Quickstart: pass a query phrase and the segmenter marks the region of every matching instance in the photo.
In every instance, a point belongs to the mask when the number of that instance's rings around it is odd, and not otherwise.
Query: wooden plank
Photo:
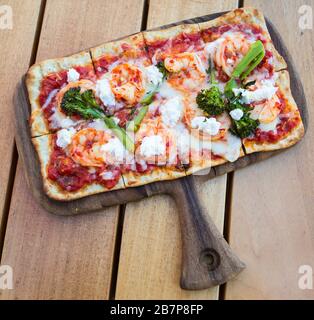
[[[72,217],[60,217],[49,214],[39,207],[32,198],[25,181],[21,164],[19,164],[16,176],[5,241],[3,255],[1,263],[12,265],[14,274],[14,290],[0,291],[1,298],[34,299],[108,299],[111,276],[118,212],[118,207],[113,207],[96,214]],[[67,1],[56,0],[47,2],[37,56],[38,60],[46,58],[66,55],[122,35],[138,31],[140,27],[143,8],[143,0],[133,1],[125,4],[125,0],[111,1],[80,1],[79,6],[75,0]]]
[[[136,203],[128,204],[126,208],[119,267],[116,294],[116,299],[218,299],[218,287],[209,290],[195,291],[185,291],[180,288],[181,244],[178,215],[176,207],[172,199],[167,196],[158,196]],[[237,6],[237,1],[191,1],[155,0],[150,2],[147,29],[180,20],[231,9]],[[205,182],[197,186],[203,202],[207,204],[209,212],[220,230],[223,230],[226,184],[226,175],[213,180]]]
[[[278,29],[293,58],[301,77],[307,96],[310,118],[308,131],[303,141],[292,149],[270,160],[246,168],[234,174],[233,197],[230,226],[230,244],[247,264],[247,268],[236,280],[229,283],[226,288],[226,299],[297,299],[314,298],[314,290],[301,290],[298,286],[298,282],[301,276],[298,272],[300,265],[309,265],[314,268],[314,229],[313,214],[314,200],[313,191],[314,169],[313,157],[314,151],[313,141],[314,137],[314,106],[312,102],[314,98],[313,84],[314,80],[313,54],[314,46],[314,37],[313,30],[301,30],[298,24],[299,15],[298,10],[301,5],[309,4],[313,9],[314,1],[293,0],[285,1],[251,1],[245,1],[245,5],[252,5],[262,10]]]
[[[13,118],[13,112],[12,97],[19,78],[28,67],[30,62],[35,34],[37,21],[40,10],[41,0],[35,0],[20,2],[12,0],[8,0],[0,4],[10,6],[12,10],[13,25],[13,29],[0,29],[0,41],[1,45],[0,60],[0,68],[1,72],[0,83],[0,90],[1,94],[0,99],[1,110],[0,125],[0,146],[2,154],[1,158],[2,162],[0,169],[0,230],[2,230],[2,219],[4,212],[7,198],[11,197],[7,192],[7,188],[13,176],[10,177],[10,170],[12,163],[17,159],[13,159],[14,135],[14,122],[7,120]]]

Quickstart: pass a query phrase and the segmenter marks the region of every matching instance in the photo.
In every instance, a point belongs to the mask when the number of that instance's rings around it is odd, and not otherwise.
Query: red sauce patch
[[[53,149],[47,169],[49,179],[56,182],[62,189],[67,191],[72,192],[76,191],[94,182],[100,183],[109,189],[113,188],[118,182],[121,176],[121,171],[119,167],[116,167],[104,165],[105,166],[99,168],[95,168],[95,172],[93,173],[90,172],[87,167],[84,167],[76,163],[68,156],[66,154],[64,150],[56,145],[56,135],[53,140]],[[104,180],[100,174],[104,171],[110,171],[113,175],[113,179],[108,180]]]

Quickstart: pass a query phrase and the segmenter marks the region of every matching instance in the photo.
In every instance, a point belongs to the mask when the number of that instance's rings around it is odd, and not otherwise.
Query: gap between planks
[[[0,222],[0,261],[1,263],[6,230],[9,214],[11,204],[12,194],[15,179],[18,160],[18,155],[15,138],[13,142],[12,155],[12,162],[10,167],[9,178],[7,187],[4,207],[2,219]],[[47,0],[42,0],[41,3],[37,20],[36,29],[34,35],[33,45],[32,47],[29,64],[29,67],[35,63],[37,52],[42,26],[45,10]]]

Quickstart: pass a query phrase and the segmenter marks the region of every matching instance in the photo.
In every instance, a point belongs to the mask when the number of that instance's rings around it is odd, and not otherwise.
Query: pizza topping
[[[57,135],[56,145],[59,147],[64,149],[65,148],[71,143],[73,135],[77,132],[76,131],[74,128],[71,128],[67,129],[58,130]]]
[[[221,123],[219,122],[214,118],[207,118],[202,116],[200,117],[194,117],[196,118],[192,119],[191,124],[192,128],[195,128],[201,130],[210,135],[213,136],[217,135],[221,126]]]
[[[103,172],[99,174],[102,178],[104,180],[112,180],[114,178],[114,174],[110,171],[103,171]]]
[[[160,111],[162,116],[162,120],[164,124],[170,127],[172,127],[176,125],[181,118],[182,117],[183,109],[182,102],[180,98],[181,97],[176,97],[169,100],[167,100],[167,102],[160,106]]]
[[[226,135],[226,141],[213,141],[211,145],[211,149],[214,154],[217,155],[221,156],[227,160],[231,162],[232,162],[236,161],[239,157],[242,144],[241,139],[231,134],[227,134],[229,135]]]
[[[102,119],[105,123],[108,128],[122,141],[126,148],[132,153],[134,149],[134,145],[132,141],[126,133],[124,129],[120,128],[112,118],[105,115],[103,110],[98,105],[96,101],[92,90],[89,90],[82,93],[80,92],[80,88],[72,88],[65,94],[61,104],[62,109],[66,114],[71,115],[75,114],[79,115],[85,119]]]
[[[272,122],[266,123],[260,123],[258,127],[261,130],[266,132],[271,131],[272,131],[276,132],[277,126],[281,121],[280,121],[279,117],[276,117]]]
[[[243,117],[244,113],[242,109],[237,108],[233,110],[229,113],[231,117],[231,118],[238,121],[239,120]]]
[[[222,113],[225,109],[225,104],[220,91],[218,87],[217,86],[213,86],[209,89],[204,89],[199,92],[196,98],[196,102],[197,102],[199,108],[203,110],[206,114],[211,115],[218,115]]]
[[[233,89],[233,93],[237,96],[241,93],[241,102],[246,103],[244,104],[249,104],[267,99],[267,100],[272,98],[275,94],[276,93],[278,88],[274,86],[267,81],[262,81],[262,86],[258,88],[255,90],[248,90],[241,88],[240,89],[236,88]]]
[[[126,156],[126,151],[123,145],[120,141],[120,140],[116,138],[111,138],[107,143],[103,145],[101,145],[100,150],[103,154],[103,158],[105,163],[110,164],[122,164]]]
[[[115,97],[111,89],[111,87],[108,79],[104,78],[102,79],[97,81],[96,86],[96,94],[100,99],[105,106],[113,106],[116,104]]]
[[[73,68],[72,68],[68,70],[67,75],[67,79],[68,83],[73,82],[74,82],[78,81],[80,77],[80,73],[78,72]]]
[[[141,100],[140,99],[143,95],[145,90],[143,86],[143,76],[141,70],[135,66],[125,63],[119,65],[112,69],[111,74],[111,78],[110,82],[112,90],[117,100],[125,101],[128,105],[127,106],[131,107]]]
[[[49,119],[50,125],[52,129],[65,128],[69,128],[75,125],[75,123],[70,117],[66,116],[58,109],[53,109],[53,113],[51,117]]]
[[[149,82],[155,86],[158,86],[162,82],[164,78],[164,74],[162,72],[161,73],[159,68],[153,65],[146,67],[145,70],[146,75]]]
[[[150,157],[164,155],[166,151],[166,145],[160,135],[151,135],[153,136],[148,136],[143,138],[140,148],[140,154],[145,157],[150,158]]]

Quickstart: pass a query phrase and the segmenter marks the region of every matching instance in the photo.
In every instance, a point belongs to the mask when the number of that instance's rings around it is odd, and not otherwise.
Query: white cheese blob
[[[225,39],[224,37],[221,37],[216,40],[208,43],[207,43],[204,48],[205,54],[207,54],[207,56],[212,57],[216,51],[217,49],[220,45]]]
[[[260,123],[258,127],[260,130],[261,128],[261,130],[266,132],[271,131],[277,132],[277,128],[276,130],[277,124],[281,123],[280,122],[280,120],[278,117],[276,118],[271,122],[269,123]]]
[[[233,119],[237,121],[241,119],[242,118],[244,113],[243,112],[241,109],[237,108],[233,110],[229,113],[232,118]]]
[[[100,149],[104,154],[105,161],[110,163],[112,160],[112,164],[118,163],[122,163],[124,160],[126,153],[126,151],[123,145],[117,137],[110,139],[107,143],[101,146]]]
[[[154,136],[150,136],[144,137],[144,138],[140,147],[140,154],[145,157],[157,156],[165,154],[166,150],[166,146],[161,136],[157,135],[152,135]]]
[[[176,97],[181,95],[178,91],[173,89],[167,82],[163,82],[159,89],[159,95],[163,98],[168,99]]]
[[[109,171],[105,171],[99,174],[102,178],[104,180],[112,180],[114,177],[113,173]]]
[[[191,124],[192,128],[195,128],[201,130],[210,135],[214,135],[218,134],[219,130],[221,126],[221,123],[219,122],[214,118],[207,118],[203,116],[199,116],[201,117],[196,117],[192,119]]]
[[[73,135],[77,132],[76,131],[74,128],[71,128],[67,129],[63,129],[57,132],[57,138],[56,143],[58,147],[65,148],[71,143]]]
[[[74,126],[75,123],[70,117],[66,116],[57,109],[56,109],[50,118],[49,117],[51,128],[55,129],[62,128],[68,128]]]
[[[231,162],[235,161],[239,158],[242,144],[241,139],[238,137],[229,133],[228,133],[226,138],[228,139],[225,141],[213,141],[211,146],[213,154],[219,155],[223,157],[227,160]]]
[[[105,79],[98,80],[96,84],[96,94],[101,100],[105,106],[114,106],[116,103],[114,95],[111,89],[111,87],[108,79],[104,78]]]
[[[261,83],[261,87],[260,87],[253,91],[247,90],[240,88],[241,89],[235,88],[233,89],[233,93],[237,96],[242,93],[241,101],[246,104],[249,104],[255,102],[261,101],[265,99],[270,99],[274,96],[278,89],[277,87],[274,87],[272,82],[270,81],[263,81],[262,79]]]
[[[152,65],[145,68],[145,72],[148,80],[150,82],[154,85],[156,86],[160,84],[161,83],[163,79],[163,75],[156,66]]]
[[[108,129],[104,121],[100,119],[96,119],[94,120],[90,123],[88,125],[89,128],[94,128],[95,130],[102,131],[106,131]]]
[[[175,97],[173,98],[172,98],[162,105],[161,104],[160,111],[162,116],[162,120],[164,124],[170,127],[171,127],[175,126],[180,119],[181,119],[183,111],[182,101],[181,101],[180,97]]]
[[[80,75],[75,69],[71,68],[67,73],[67,81],[68,83],[73,82],[75,82],[79,80],[80,76]]]

